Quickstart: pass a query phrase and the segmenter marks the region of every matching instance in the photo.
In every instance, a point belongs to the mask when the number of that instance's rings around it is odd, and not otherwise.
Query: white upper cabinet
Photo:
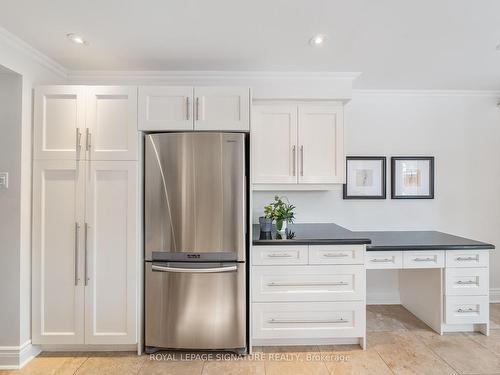
[[[297,107],[294,105],[255,105],[252,114],[253,115],[251,139],[252,167],[253,183],[277,183],[282,184],[297,183]]]
[[[138,160],[138,146],[139,136],[137,132],[137,91],[136,87],[90,86],[42,86],[35,89],[34,120],[34,160],[51,159],[68,160]]]
[[[171,130],[176,131],[186,131],[193,130],[194,126],[193,113],[193,87],[155,86],[145,86],[139,88],[139,96],[138,107],[139,105],[138,129],[144,131],[166,131]]]
[[[335,106],[299,105],[298,110],[298,144],[299,166],[298,183],[305,183],[331,184],[344,182],[344,163],[343,110],[342,105]]]
[[[99,86],[89,86],[87,90],[86,117],[86,139],[85,146],[87,150],[87,158],[90,160],[138,160],[138,148],[137,115],[137,87],[117,86],[113,87]]]
[[[339,103],[330,103],[326,104],[258,104],[253,106],[253,112],[251,136],[253,184],[288,184],[289,188],[294,186],[335,184],[344,182],[344,168],[345,158],[343,144],[344,140],[343,129],[343,106]]]
[[[81,86],[46,86],[35,89],[34,112],[34,159],[60,159],[77,160],[85,157],[85,148],[84,144],[85,130],[85,87]]]
[[[250,100],[248,88],[232,87],[197,87],[194,89],[195,109],[195,115],[194,130],[249,131],[249,122]]]
[[[138,240],[137,236],[138,228],[137,216],[138,195],[137,163],[128,161],[99,161],[90,163],[88,169],[86,199],[86,256],[87,276],[85,296],[85,344],[133,344],[137,342],[137,272],[139,261],[137,254]]]
[[[33,181],[33,190],[32,287],[32,344],[84,344],[84,244],[83,239],[84,187],[85,179],[84,162],[65,160],[43,160],[34,162]]]

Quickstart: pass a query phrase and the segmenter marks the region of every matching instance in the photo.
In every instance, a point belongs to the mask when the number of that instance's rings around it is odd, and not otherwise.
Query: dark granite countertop
[[[253,245],[281,245],[288,244],[295,245],[318,244],[367,244],[367,251],[416,250],[444,250],[467,249],[495,249],[494,245],[435,231],[352,231],[332,223],[320,223],[316,224],[291,224],[285,234],[280,234],[275,231],[268,233],[260,233],[259,225],[253,225]]]

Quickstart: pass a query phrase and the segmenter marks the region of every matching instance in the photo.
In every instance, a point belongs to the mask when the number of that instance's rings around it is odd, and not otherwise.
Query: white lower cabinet
[[[253,303],[252,335],[254,340],[265,339],[288,339],[292,344],[294,340],[307,339],[324,339],[347,338],[363,337],[365,332],[365,304],[363,300],[356,302],[318,302],[310,303],[306,302],[286,303]]]
[[[364,347],[366,319],[365,304],[366,297],[364,255],[364,246],[333,245],[289,245],[287,246],[253,246],[252,251],[251,286],[252,310],[251,332],[254,345],[302,345],[322,343],[328,344],[341,343],[359,343]]]
[[[445,323],[450,324],[477,324],[481,323],[485,324],[488,323],[489,317],[489,300],[488,296],[445,296]]]
[[[138,252],[137,233],[138,229],[137,212],[137,161],[82,161],[54,160],[38,161],[34,161],[33,207],[33,267],[32,342],[37,345],[98,344],[137,344],[137,280]]]

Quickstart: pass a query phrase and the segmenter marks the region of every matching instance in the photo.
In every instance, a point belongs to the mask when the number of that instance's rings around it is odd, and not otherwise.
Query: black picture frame
[[[384,156],[346,156],[346,171],[345,169],[346,176],[346,182],[343,186],[343,199],[349,200],[350,199],[354,200],[357,199],[363,200],[368,199],[386,199],[386,181],[387,177],[386,172],[386,163],[387,158]],[[347,188],[348,179],[349,163],[350,160],[359,160],[374,161],[374,160],[382,162],[382,166],[381,170],[382,174],[381,179],[381,195],[348,195]]]
[[[391,157],[391,199],[434,199],[435,169],[435,158],[432,156],[398,156],[396,157]],[[410,160],[429,161],[429,194],[425,195],[396,195],[396,182],[395,178],[396,166],[396,160]]]

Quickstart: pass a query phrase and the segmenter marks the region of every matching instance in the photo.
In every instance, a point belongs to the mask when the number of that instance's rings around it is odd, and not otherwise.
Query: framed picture
[[[386,157],[377,157],[351,156],[346,158],[346,183],[343,187],[343,199],[386,199]]]
[[[434,199],[434,157],[391,157],[391,199]]]

